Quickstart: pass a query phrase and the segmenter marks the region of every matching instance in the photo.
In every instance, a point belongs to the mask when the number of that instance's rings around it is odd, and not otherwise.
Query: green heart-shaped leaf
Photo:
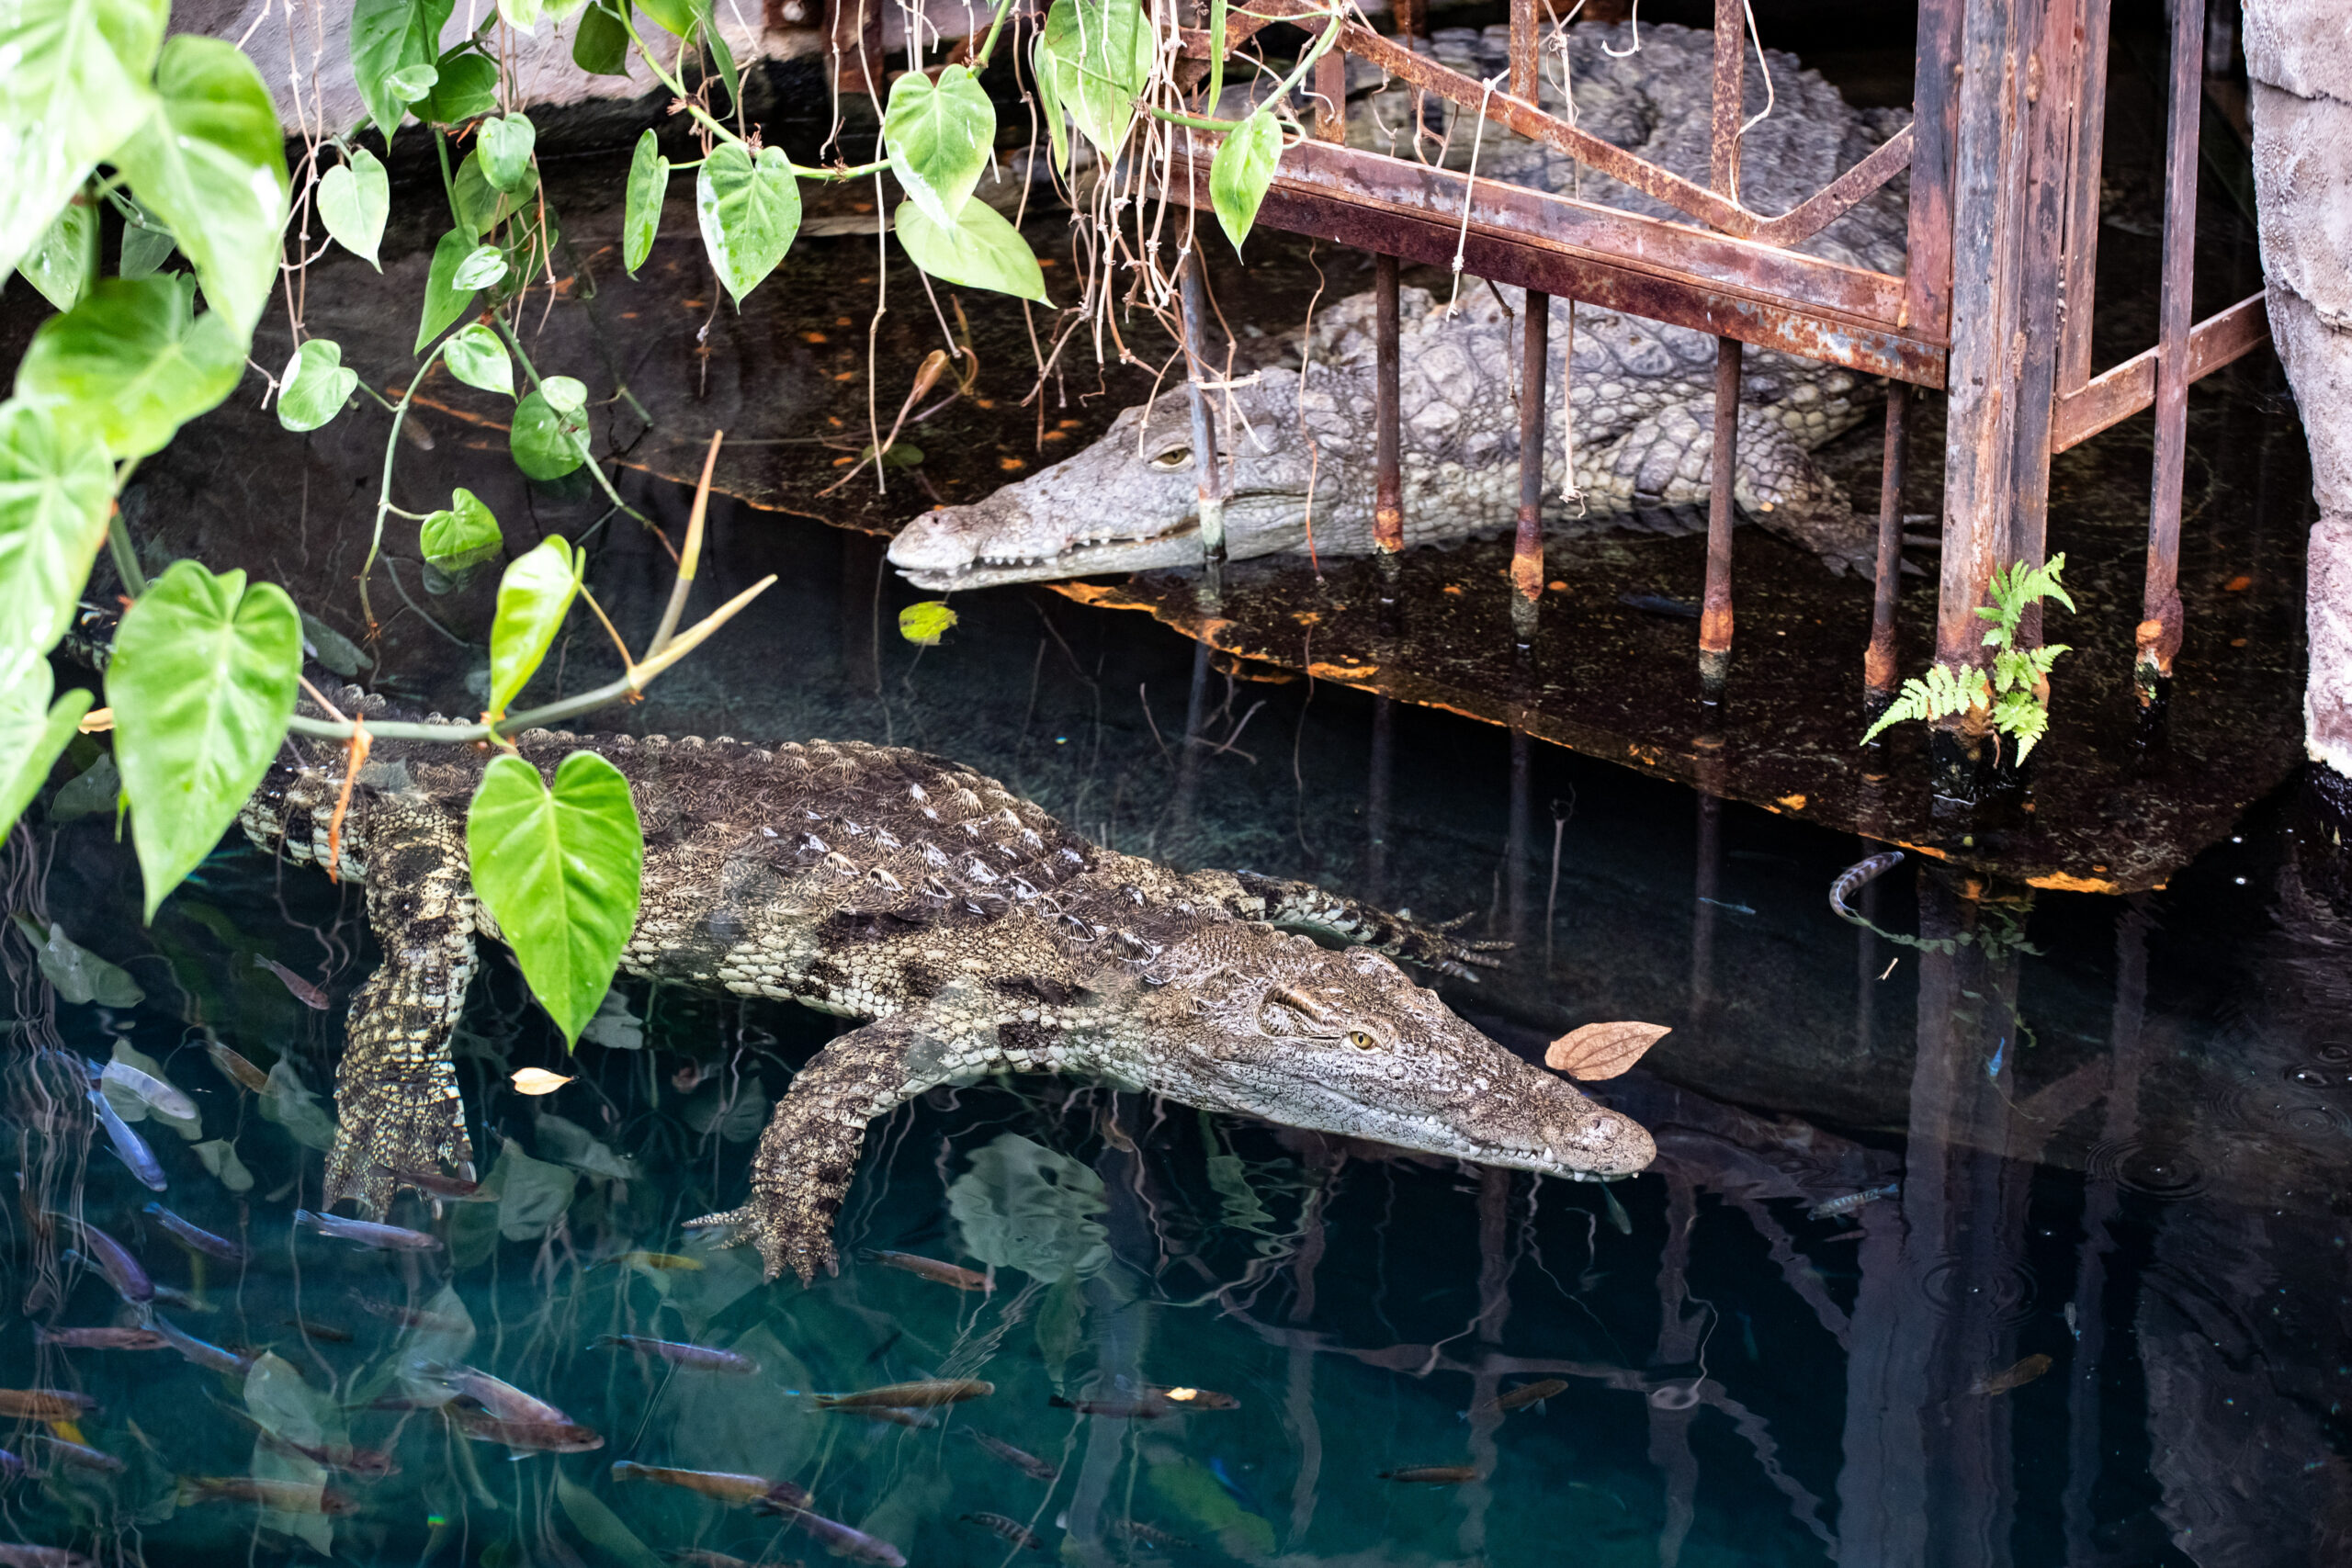
[[[555,407],[543,390],[533,390],[519,400],[510,432],[510,452],[518,468],[532,479],[544,483],[559,479],[588,460],[587,422],[583,412],[576,407],[567,412]],[[548,378],[549,382],[567,378]]]
[[[440,34],[454,10],[454,0],[355,0],[351,14],[349,54],[357,85],[370,114],[388,143],[411,103],[431,90],[436,78]]]
[[[130,280],[153,276],[177,249],[176,238],[162,220],[132,201],[133,215],[126,218],[121,232],[119,275]]]
[[[420,549],[427,562],[441,571],[455,573],[475,566],[497,554],[503,546],[502,531],[492,511],[470,491],[460,487],[453,491],[450,507],[429,514],[420,527]]]
[[[593,752],[576,751],[564,758],[548,790],[533,766],[514,755],[498,756],[488,765],[467,816],[467,842],[475,893],[496,921],[534,994],[571,1043],[598,1010],[634,925],[639,899],[643,849],[641,828],[627,780],[613,764]]]
[[[909,605],[900,611],[898,619],[899,631],[905,640],[919,647],[935,646],[946,631],[957,624],[957,614],[944,601],[924,601]]]
[[[884,138],[892,169],[910,196],[939,227],[952,227],[989,163],[996,128],[993,104],[967,66],[948,65],[934,85],[921,72],[909,72],[894,81],[883,123]]]
[[[146,916],[214,847],[263,778],[293,708],[301,658],[300,619],[290,599],[273,583],[248,584],[241,570],[216,576],[192,560],[175,561],[125,613],[105,682],[116,719],[114,756],[131,807],[133,837],[144,881]]]
[[[328,171],[322,178],[317,195],[318,211],[330,236],[381,272],[379,251],[390,208],[388,174],[379,159],[355,144],[347,150],[346,162]]]
[[[7,152],[0,160],[0,277],[6,275],[47,230],[97,162],[107,157],[145,121],[155,101],[150,77],[168,19],[168,0],[45,0],[0,6],[0,142]]]
[[[474,235],[461,229],[452,229],[438,240],[430,264],[420,324],[413,349],[420,354],[440,333],[467,312],[476,289],[458,288],[456,281],[459,267],[479,251]]]
[[[632,277],[643,264],[657,234],[670,175],[669,161],[660,152],[657,136],[650,129],[642,132],[634,150],[626,188],[623,243],[624,267]]]
[[[495,111],[498,72],[494,60],[469,47],[461,46],[441,56],[435,63],[436,77],[429,92],[410,106],[419,118],[434,124],[455,125]]]
[[[738,303],[779,264],[798,229],[802,201],[789,161],[778,148],[763,148],[755,163],[741,144],[730,142],[715,147],[697,172],[697,214],[707,250],[723,285]]]
[[[1041,77],[1072,123],[1108,158],[1114,158],[1135,118],[1134,101],[1148,82],[1155,51],[1155,38],[1138,0],[1055,0],[1042,32],[1040,49]]]
[[[491,687],[488,710],[494,719],[501,716],[536,672],[563,622],[580,585],[582,561],[561,536],[551,536],[509,564],[499,584],[491,640]]]
[[[19,398],[56,400],[60,426],[90,431],[119,459],[148,456],[165,446],[181,423],[216,406],[235,389],[243,370],[243,348],[220,312],[191,313],[192,281],[160,276],[140,280],[101,279],[74,310],[42,322],[18,367],[15,390]]]
[[[36,402],[15,400],[0,406],[0,660],[19,649],[44,656],[71,626],[78,599],[105,534],[112,502],[113,473],[104,447],[95,436],[61,431],[50,410]]]
[[[281,425],[290,432],[305,432],[324,426],[341,411],[357,386],[357,372],[341,366],[339,345],[329,340],[312,338],[303,343],[288,365],[278,393],[277,413]]]
[[[897,209],[894,227],[908,255],[923,272],[949,283],[1000,291],[1041,302],[1048,302],[1040,268],[1033,252],[1011,222],[984,203],[967,202],[953,228],[940,228],[911,197]]]
[[[573,62],[589,74],[627,75],[631,35],[625,20],[628,0],[593,0],[582,16],[572,48]]]
[[[453,272],[450,284],[453,290],[469,293],[492,285],[503,278],[507,271],[507,262],[496,245],[480,245],[459,261]]]
[[[504,192],[518,193],[528,187],[534,179],[532,160],[536,138],[535,128],[527,116],[518,113],[485,121],[479,131],[479,150],[489,183]]]
[[[1214,209],[1222,228],[1238,254],[1273,176],[1283,144],[1281,125],[1271,113],[1261,108],[1249,116],[1237,130],[1227,133],[1214,157],[1209,182]]]
[[[74,739],[78,722],[91,705],[91,694],[85,690],[71,691],[51,706],[53,676],[50,663],[40,651],[22,648],[12,652],[0,649],[0,835],[6,835],[44,783],[64,748]]]
[[[56,219],[17,265],[20,274],[60,311],[70,310],[97,275],[99,223],[96,207],[79,193],[58,211]],[[126,236],[133,231],[126,226]]]
[[[512,365],[508,352],[493,329],[482,322],[472,322],[453,334],[442,349],[443,360],[457,379],[478,389],[514,397]]]

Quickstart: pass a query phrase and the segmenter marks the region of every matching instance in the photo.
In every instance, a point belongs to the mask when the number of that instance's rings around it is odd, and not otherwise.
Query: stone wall
[[[2312,758],[2342,775],[2352,777],[2352,6],[2344,0],[2245,0],[2244,41],[2251,84],[2254,156],[2263,258],[2273,336],[2296,395],[2307,433],[2321,516],[2309,545],[2307,745]]]

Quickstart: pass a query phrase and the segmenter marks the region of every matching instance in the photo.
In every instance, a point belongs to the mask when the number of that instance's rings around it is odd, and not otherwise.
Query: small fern
[[[1996,736],[2008,735],[2017,744],[2016,761],[2021,764],[2049,728],[2049,675],[2058,658],[2071,649],[2064,643],[2022,649],[2015,646],[2018,625],[2028,605],[2053,599],[2071,612],[2076,608],[2061,580],[2065,557],[2061,553],[2038,569],[2020,562],[1993,575],[1988,588],[1994,602],[1973,613],[1992,623],[1982,642],[1995,650],[1992,667],[1932,665],[1924,676],[1906,679],[1894,701],[1861,738],[1865,745],[1894,724],[1915,719],[1931,723],[1979,707],[1988,708]]]

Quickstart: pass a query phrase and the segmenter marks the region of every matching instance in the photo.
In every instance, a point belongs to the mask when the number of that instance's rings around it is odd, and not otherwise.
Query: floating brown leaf
[[[1670,1027],[1630,1021],[1594,1023],[1583,1026],[1553,1042],[1544,1057],[1546,1066],[1578,1079],[1589,1081],[1611,1078],[1623,1074],[1661,1037],[1670,1032]]]
[[[2053,1360],[2049,1355],[2037,1353],[2025,1358],[2007,1369],[1988,1374],[1980,1380],[1971,1390],[1974,1394],[1996,1395],[2009,1392],[2037,1379],[2051,1369]]]

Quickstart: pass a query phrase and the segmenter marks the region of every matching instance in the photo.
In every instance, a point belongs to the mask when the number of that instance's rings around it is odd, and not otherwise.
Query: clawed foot
[[[1476,982],[1476,969],[1500,968],[1502,960],[1492,955],[1509,950],[1513,944],[1507,941],[1459,940],[1452,934],[1474,917],[1467,913],[1442,924],[1416,921],[1408,913],[1393,916],[1396,934],[1385,948],[1394,956],[1454,977]]]
[[[750,1242],[763,1259],[763,1279],[773,1281],[789,1266],[804,1286],[811,1284],[820,1269],[829,1275],[838,1275],[838,1258],[831,1239],[829,1221],[820,1221],[781,1202],[764,1202],[756,1191],[751,1202],[736,1210],[703,1216],[686,1223],[687,1230],[720,1232],[719,1245],[729,1247]]]
[[[420,1093],[408,1084],[395,1083],[344,1085],[339,1094],[337,1137],[328,1158],[322,1210],[330,1210],[345,1198],[356,1201],[364,1213],[380,1218],[390,1207],[400,1184],[421,1185],[409,1179],[412,1175],[434,1176],[446,1165],[462,1170],[469,1169],[473,1150],[463,1123],[462,1104],[452,1084],[446,1097],[431,1089]]]

